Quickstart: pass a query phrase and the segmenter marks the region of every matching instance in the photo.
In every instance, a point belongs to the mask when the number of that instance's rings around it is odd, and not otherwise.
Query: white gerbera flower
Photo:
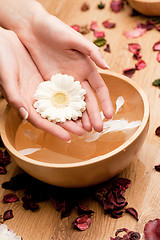
[[[19,236],[16,236],[16,233],[13,232],[13,230],[8,230],[7,225],[5,224],[0,224],[0,240],[19,240],[23,239]]]
[[[58,74],[51,76],[51,81],[47,81],[40,83],[38,87],[34,96],[37,101],[34,103],[34,107],[39,114],[44,118],[46,118],[50,121],[57,122],[64,122],[67,120],[71,120],[71,119],[75,120],[82,116],[82,112],[86,110],[86,104],[84,100],[84,96],[86,92],[81,86],[79,81],[74,81],[74,78],[71,76],[59,74]]]

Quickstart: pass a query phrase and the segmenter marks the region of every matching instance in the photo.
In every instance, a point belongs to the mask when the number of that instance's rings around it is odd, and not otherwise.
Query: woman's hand
[[[37,87],[43,80],[38,70],[30,56],[28,52],[22,44],[15,33],[11,31],[0,28],[0,89],[8,102],[16,109],[17,109],[23,118],[28,116],[28,120],[35,126],[48,132],[66,141],[70,141],[70,134],[64,128],[78,135],[83,135],[83,129],[79,125],[72,121],[67,122],[63,124],[63,128],[43,118],[37,113],[33,107],[34,97],[33,97]]]

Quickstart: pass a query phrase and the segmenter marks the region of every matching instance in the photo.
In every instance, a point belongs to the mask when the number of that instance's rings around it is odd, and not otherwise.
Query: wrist
[[[40,3],[34,0],[10,0],[6,0],[5,4],[4,5],[3,0],[0,0],[0,24],[1,26],[6,28],[12,30],[17,33],[17,35],[22,34],[28,31],[29,32],[32,27],[36,21],[36,20],[42,13],[46,12]]]

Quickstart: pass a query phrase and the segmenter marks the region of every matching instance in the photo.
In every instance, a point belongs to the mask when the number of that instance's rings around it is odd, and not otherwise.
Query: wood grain
[[[119,175],[128,178],[132,181],[131,187],[127,190],[125,195],[128,202],[128,206],[136,208],[139,214],[139,221],[126,214],[121,219],[115,220],[104,214],[100,205],[96,202],[90,200],[90,208],[95,211],[92,221],[91,227],[86,231],[80,232],[73,229],[72,222],[76,215],[74,210],[70,217],[61,220],[60,215],[53,207],[50,201],[40,203],[40,210],[36,212],[27,211],[22,208],[22,203],[4,204],[0,202],[0,215],[6,210],[12,208],[14,213],[14,218],[6,222],[7,226],[23,237],[23,240],[89,240],[109,240],[111,236],[114,237],[115,231],[119,228],[125,227],[131,230],[139,231],[142,235],[145,223],[150,219],[159,218],[160,207],[159,203],[160,193],[160,174],[154,170],[154,165],[160,163],[160,138],[154,135],[156,127],[160,125],[160,113],[159,109],[160,103],[160,89],[152,86],[152,82],[156,79],[160,77],[160,64],[156,60],[156,52],[152,52],[152,47],[155,42],[159,40],[159,32],[155,30],[148,31],[145,35],[136,39],[129,40],[124,37],[123,32],[134,28],[137,22],[145,21],[147,19],[141,16],[133,17],[129,16],[131,10],[129,6],[125,6],[124,10],[117,14],[113,13],[109,8],[110,1],[106,1],[106,7],[101,10],[97,9],[97,1],[90,0],[86,1],[90,4],[90,9],[82,13],[80,9],[83,2],[82,0],[63,0],[59,1],[53,0],[41,0],[42,5],[51,13],[55,15],[69,25],[76,24],[90,24],[92,20],[99,22],[99,30],[104,30],[101,23],[108,19],[116,23],[116,28],[112,29],[105,29],[106,38],[111,47],[111,53],[104,52],[102,47],[102,53],[112,71],[122,73],[124,68],[133,67],[137,61],[132,58],[132,54],[128,50],[128,43],[140,43],[142,47],[142,55],[147,64],[146,68],[140,71],[136,71],[135,75],[132,77],[144,90],[149,99],[151,116],[149,131],[144,144],[139,154],[135,158],[133,162]],[[1,183],[10,179],[10,177],[15,175],[20,171],[13,161],[7,168],[8,174],[0,176]],[[95,39],[92,32],[84,36],[92,41]],[[0,188],[1,197],[10,191]],[[21,198],[22,192],[17,191],[17,195]]]

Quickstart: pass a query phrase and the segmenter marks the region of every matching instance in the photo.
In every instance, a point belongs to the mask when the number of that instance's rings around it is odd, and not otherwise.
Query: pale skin
[[[104,114],[107,119],[112,118],[113,113],[113,109],[108,90],[97,70],[95,63],[99,68],[107,69],[107,66],[98,47],[93,44],[80,34],[55,17],[46,12],[40,4],[33,0],[7,0],[4,2],[0,0],[0,25],[12,31],[0,29],[0,40],[2,44],[0,44],[0,86],[4,95],[9,103],[18,110],[22,107],[28,112],[28,119],[33,125],[50,133],[66,141],[70,141],[70,136],[69,132],[79,135],[83,135],[83,130],[91,131],[92,127],[99,132],[103,130],[103,123],[100,116],[98,105],[96,98],[97,96]],[[50,76],[57,73],[72,75],[75,79],[79,81],[86,92],[85,100],[87,104],[87,109],[83,114],[82,121],[68,121],[62,124],[54,124],[45,119],[42,119],[32,106],[34,100],[33,95],[38,85],[41,81],[50,80]],[[10,66],[8,72],[8,65]]]

